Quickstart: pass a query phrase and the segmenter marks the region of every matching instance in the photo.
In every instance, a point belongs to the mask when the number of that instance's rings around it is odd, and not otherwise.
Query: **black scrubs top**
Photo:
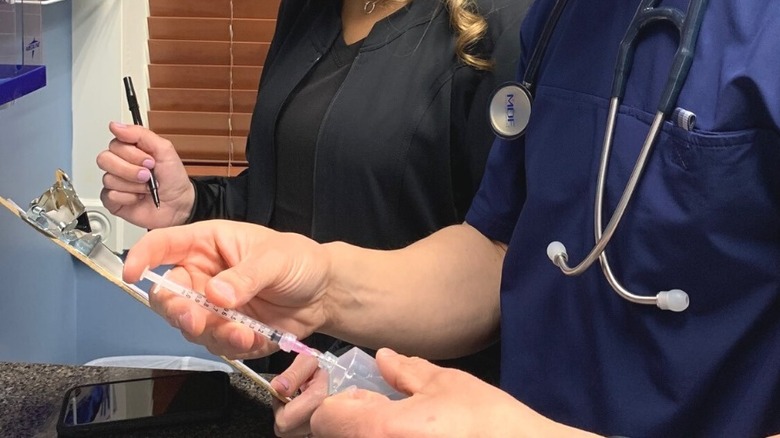
[[[314,170],[317,141],[323,119],[333,99],[346,77],[363,41],[347,46],[342,35],[337,37],[331,49],[312,70],[291,96],[286,106],[282,109],[276,131],[276,160],[277,168],[275,204],[270,225],[273,229],[309,235],[312,225]]]

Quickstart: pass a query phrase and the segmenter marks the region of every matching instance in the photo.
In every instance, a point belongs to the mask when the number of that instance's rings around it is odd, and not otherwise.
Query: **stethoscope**
[[[642,0],[620,44],[615,70],[594,200],[594,224],[595,244],[585,259],[573,268],[568,265],[568,256],[565,246],[559,241],[551,242],[547,248],[547,256],[567,276],[580,275],[598,259],[606,279],[618,295],[633,303],[655,305],[661,309],[681,312],[689,306],[688,294],[680,289],[659,292],[653,296],[637,295],[626,289],[617,279],[610,265],[605,249],[615,232],[640,179],[645,165],[664,122],[672,112],[691,65],[699,30],[707,0],[690,0],[686,14],[672,7],[656,7],[661,0]],[[607,170],[619,106],[624,94],[632,63],[637,36],[647,25],[664,21],[674,24],[680,35],[680,41],[674,57],[672,67],[655,116],[620,200],[605,229],[602,228],[603,197]],[[530,119],[534,88],[538,70],[551,36],[568,0],[557,0],[546,22],[523,77],[522,83],[507,83],[498,88],[491,99],[489,108],[491,124],[496,135],[505,139],[516,139],[523,135]]]

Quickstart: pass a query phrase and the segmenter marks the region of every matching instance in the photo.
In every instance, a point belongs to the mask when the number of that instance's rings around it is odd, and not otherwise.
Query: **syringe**
[[[278,344],[281,350],[288,352],[293,351],[297,353],[315,357],[320,361],[332,362],[332,360],[317,350],[309,347],[300,341],[291,333],[278,330],[234,310],[223,308],[215,305],[206,300],[205,296],[195,291],[182,286],[146,268],[142,276],[158,286],[151,290],[156,294],[160,286],[194,302],[204,308],[213,312],[227,320],[239,323],[249,328],[273,342]]]
[[[297,353],[315,357],[319,363],[319,367],[327,371],[329,375],[329,394],[333,394],[352,386],[370,390],[387,395],[390,399],[397,400],[407,396],[398,392],[384,381],[376,365],[373,357],[356,347],[338,357],[329,352],[323,353],[306,345],[298,340],[295,335],[275,329],[237,311],[220,307],[213,304],[206,300],[205,296],[195,291],[182,286],[146,268],[142,276],[158,286],[152,289],[152,293],[157,293],[160,286],[189,300],[227,320],[239,323],[249,328],[277,344],[284,351],[289,352],[293,351]]]

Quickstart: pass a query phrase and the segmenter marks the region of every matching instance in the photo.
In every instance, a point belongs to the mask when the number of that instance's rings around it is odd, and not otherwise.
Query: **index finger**
[[[134,283],[140,280],[141,276],[146,268],[152,269],[163,264],[179,264],[191,258],[194,251],[194,243],[198,242],[197,250],[206,258],[216,262],[220,257],[215,244],[211,244],[214,240],[211,230],[218,227],[206,227],[199,223],[195,224],[157,229],[150,231],[145,235],[134,245],[130,249],[125,260],[123,272],[123,280],[129,283]]]
[[[120,142],[128,144],[134,145],[139,149],[153,157],[155,157],[163,145],[167,146],[169,142],[152,131],[142,126],[134,125],[128,125],[116,122],[111,122],[109,126],[109,130]]]

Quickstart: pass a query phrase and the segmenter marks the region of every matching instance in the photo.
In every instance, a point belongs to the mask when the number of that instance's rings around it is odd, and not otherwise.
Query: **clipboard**
[[[67,252],[104,278],[145,306],[149,307],[148,294],[133,284],[125,283],[122,279],[123,263],[119,256],[104,245],[100,236],[92,232],[84,205],[80,200],[67,174],[59,168],[55,173],[55,183],[40,196],[32,201],[26,211],[10,199],[0,197],[0,204],[52,242]],[[220,355],[221,359],[246,376],[282,403],[288,403],[291,399],[280,394],[271,386],[269,381],[238,360],[229,359]]]

